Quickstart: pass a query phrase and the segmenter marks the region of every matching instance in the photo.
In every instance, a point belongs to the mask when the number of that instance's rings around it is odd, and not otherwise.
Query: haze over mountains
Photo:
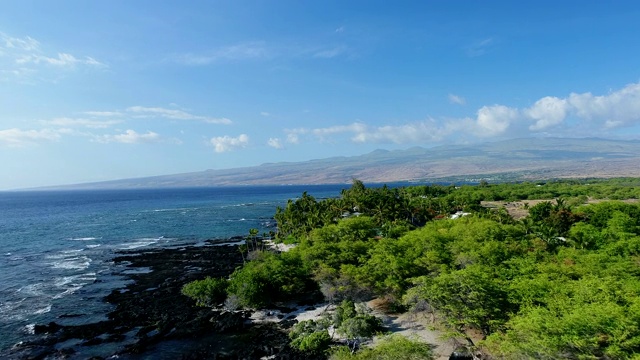
[[[640,141],[611,140],[595,138],[574,139],[568,138],[524,138],[472,145],[448,145],[429,148],[416,147],[396,151],[378,150],[364,155],[347,157],[335,157],[299,162],[266,163],[258,166],[219,170],[209,170],[198,172],[52,187],[46,189],[111,189],[261,185],[350,183],[354,177],[368,183],[412,181],[417,182],[448,179],[475,181],[480,179],[509,180],[598,177],[640,176]]]

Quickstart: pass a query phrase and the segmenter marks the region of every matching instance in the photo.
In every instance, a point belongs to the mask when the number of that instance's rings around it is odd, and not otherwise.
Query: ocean
[[[120,275],[123,270],[110,261],[118,250],[199,244],[208,239],[221,239],[248,234],[249,229],[256,228],[262,233],[275,230],[273,218],[277,206],[285,206],[287,199],[298,198],[304,190],[318,199],[339,196],[341,190],[349,185],[316,185],[312,186],[262,186],[174,189],[22,192],[0,192],[0,358],[7,357],[13,344],[33,338],[33,324],[45,324],[51,321],[66,325],[73,325],[104,320],[111,306],[102,300],[113,289],[124,286],[126,280]]]

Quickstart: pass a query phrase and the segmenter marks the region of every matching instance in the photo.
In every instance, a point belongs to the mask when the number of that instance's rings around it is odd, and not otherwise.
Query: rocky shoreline
[[[13,352],[18,359],[106,359],[112,357],[122,359],[140,359],[144,358],[165,359],[257,359],[265,357],[272,359],[308,359],[309,355],[299,353],[289,347],[286,329],[296,321],[288,319],[285,308],[281,321],[274,323],[254,323],[249,320],[251,312],[197,307],[194,301],[181,294],[181,287],[188,282],[207,277],[228,277],[243,261],[236,243],[243,239],[239,237],[225,240],[209,241],[203,246],[185,246],[173,248],[145,249],[118,252],[113,263],[126,265],[127,270],[122,275],[132,280],[126,287],[113,290],[104,300],[115,306],[106,321],[74,326],[61,325],[56,322],[35,325],[34,332],[41,337],[36,341],[23,342],[14,346]],[[76,314],[68,314],[60,317],[72,317]]]

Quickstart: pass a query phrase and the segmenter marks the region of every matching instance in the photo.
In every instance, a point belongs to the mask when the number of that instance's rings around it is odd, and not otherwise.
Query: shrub
[[[212,306],[223,302],[226,297],[226,292],[228,285],[228,280],[221,278],[214,278],[208,277],[203,280],[199,280],[193,281],[184,285],[181,291],[183,295],[185,295],[195,300],[198,306]]]
[[[366,348],[353,354],[351,350],[346,347],[340,347],[331,356],[331,360],[397,360],[429,360],[434,358],[431,345],[404,337],[400,335],[392,335],[382,339],[378,345],[372,348]]]
[[[326,324],[312,320],[307,320],[299,323],[294,326],[289,334],[291,340],[291,346],[301,351],[311,353],[321,353],[327,350],[332,340],[328,332]]]
[[[247,263],[232,274],[229,284],[228,293],[237,297],[239,305],[243,307],[258,308],[264,307],[274,302],[285,300],[305,292],[310,287],[311,281],[309,273],[302,263],[299,257],[292,253],[275,254],[263,251],[257,251],[255,259]]]

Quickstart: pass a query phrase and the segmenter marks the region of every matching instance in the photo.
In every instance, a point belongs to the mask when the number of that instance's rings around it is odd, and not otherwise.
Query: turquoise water
[[[114,275],[119,269],[109,261],[117,250],[200,243],[207,239],[225,238],[247,234],[250,228],[258,228],[261,233],[274,230],[272,217],[277,206],[285,205],[287,199],[298,197],[304,190],[317,198],[337,197],[344,185],[325,185],[321,186],[278,186],[145,190],[40,192],[14,192],[0,193],[0,335],[0,357],[19,341],[28,340],[34,324],[55,321],[62,324],[74,324],[91,322],[103,319],[110,307],[101,300],[112,289],[124,285],[122,277]],[[62,314],[75,315],[69,318],[59,318]]]

